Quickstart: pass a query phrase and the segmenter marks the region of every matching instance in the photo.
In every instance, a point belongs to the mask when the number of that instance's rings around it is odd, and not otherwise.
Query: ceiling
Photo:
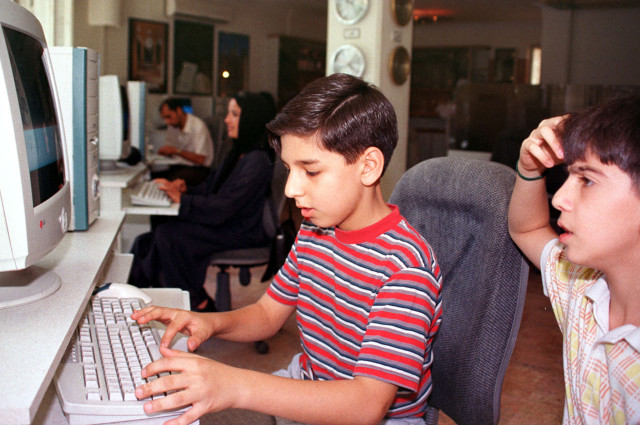
[[[433,23],[433,16],[438,16],[438,22],[444,22],[449,21],[462,22],[519,21],[541,21],[540,5],[546,5],[561,9],[580,9],[603,8],[640,7],[640,0],[414,0],[414,15],[423,16]],[[305,4],[310,7],[326,11],[328,0],[280,0],[300,4]]]

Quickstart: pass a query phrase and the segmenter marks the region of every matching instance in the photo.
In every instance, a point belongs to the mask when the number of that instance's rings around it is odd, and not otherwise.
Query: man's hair
[[[354,163],[361,154],[369,147],[379,148],[384,156],[384,169],[386,169],[398,141],[397,120],[393,107],[386,97],[376,88],[360,79],[346,74],[335,74],[320,78],[308,84],[297,96],[287,103],[279,114],[267,126],[270,142],[276,151],[281,152],[281,136],[292,135],[299,137],[315,137],[320,146],[329,151],[341,154],[349,164]]]
[[[185,102],[185,100],[180,98],[166,98],[159,106],[158,111],[161,111],[164,105],[165,105],[172,111],[176,111],[178,108],[183,109]]]
[[[592,154],[599,158],[602,163],[615,165],[630,176],[638,193],[640,194],[640,94],[633,94],[614,98],[579,113],[573,114],[563,121],[560,131],[566,163],[571,164],[579,160],[584,160],[587,154]]]

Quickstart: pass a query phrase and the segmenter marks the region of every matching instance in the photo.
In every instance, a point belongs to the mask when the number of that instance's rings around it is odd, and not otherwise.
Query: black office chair
[[[507,229],[507,210],[516,174],[508,167],[497,163],[456,157],[441,157],[424,161],[407,171],[400,180],[391,195],[390,202],[399,206],[400,212],[433,247],[443,275],[443,310],[442,323],[433,345],[434,357],[432,368],[433,389],[428,401],[429,407],[425,418],[428,424],[437,425],[439,409],[460,425],[498,424],[502,384],[515,343],[523,310],[528,273],[528,265],[510,238]]]
[[[287,172],[279,157],[274,164],[274,173],[271,185],[271,192],[263,207],[263,225],[269,237],[269,242],[263,246],[241,249],[225,250],[212,255],[209,264],[218,267],[216,292],[215,299],[217,311],[226,311],[231,310],[230,277],[227,271],[228,267],[239,267],[239,282],[246,287],[251,281],[250,268],[267,264],[273,259],[272,254],[280,257],[274,261],[283,262],[286,255],[274,249],[274,245],[279,246],[278,239],[282,237],[280,218],[286,201],[284,194],[284,187],[286,183]],[[273,276],[263,275],[262,280],[264,282]]]

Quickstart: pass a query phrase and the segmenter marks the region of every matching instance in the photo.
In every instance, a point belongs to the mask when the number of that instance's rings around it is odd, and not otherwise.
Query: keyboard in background
[[[94,297],[84,314],[54,378],[55,386],[62,408],[71,425],[105,423],[147,419],[152,418],[143,412],[143,405],[146,400],[137,400],[134,393],[136,387],[158,377],[143,379],[140,374],[141,369],[152,361],[161,357],[159,350],[160,337],[156,329],[148,324],[141,325],[129,318],[132,312],[145,306],[144,302],[137,298],[100,298]],[[162,412],[152,417],[176,416],[182,411]],[[157,394],[153,399],[166,396]]]
[[[170,206],[172,201],[165,192],[159,189],[157,184],[152,181],[145,181],[131,189],[130,197],[132,205],[149,206],[161,206],[166,207]]]

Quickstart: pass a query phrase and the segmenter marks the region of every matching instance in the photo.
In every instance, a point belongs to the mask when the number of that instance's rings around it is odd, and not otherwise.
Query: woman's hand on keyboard
[[[187,190],[187,186],[185,181],[181,179],[177,179],[172,181],[162,178],[158,178],[153,181],[158,185],[159,189],[163,190],[169,197],[174,202],[180,202],[180,198],[181,194]]]
[[[131,318],[141,324],[147,323],[153,320],[157,321],[167,326],[160,345],[167,348],[178,332],[181,332],[189,336],[187,343],[188,351],[193,351],[203,342],[212,336],[214,331],[211,321],[207,319],[208,314],[195,313],[190,311],[154,306],[150,306],[140,310],[134,311]]]

